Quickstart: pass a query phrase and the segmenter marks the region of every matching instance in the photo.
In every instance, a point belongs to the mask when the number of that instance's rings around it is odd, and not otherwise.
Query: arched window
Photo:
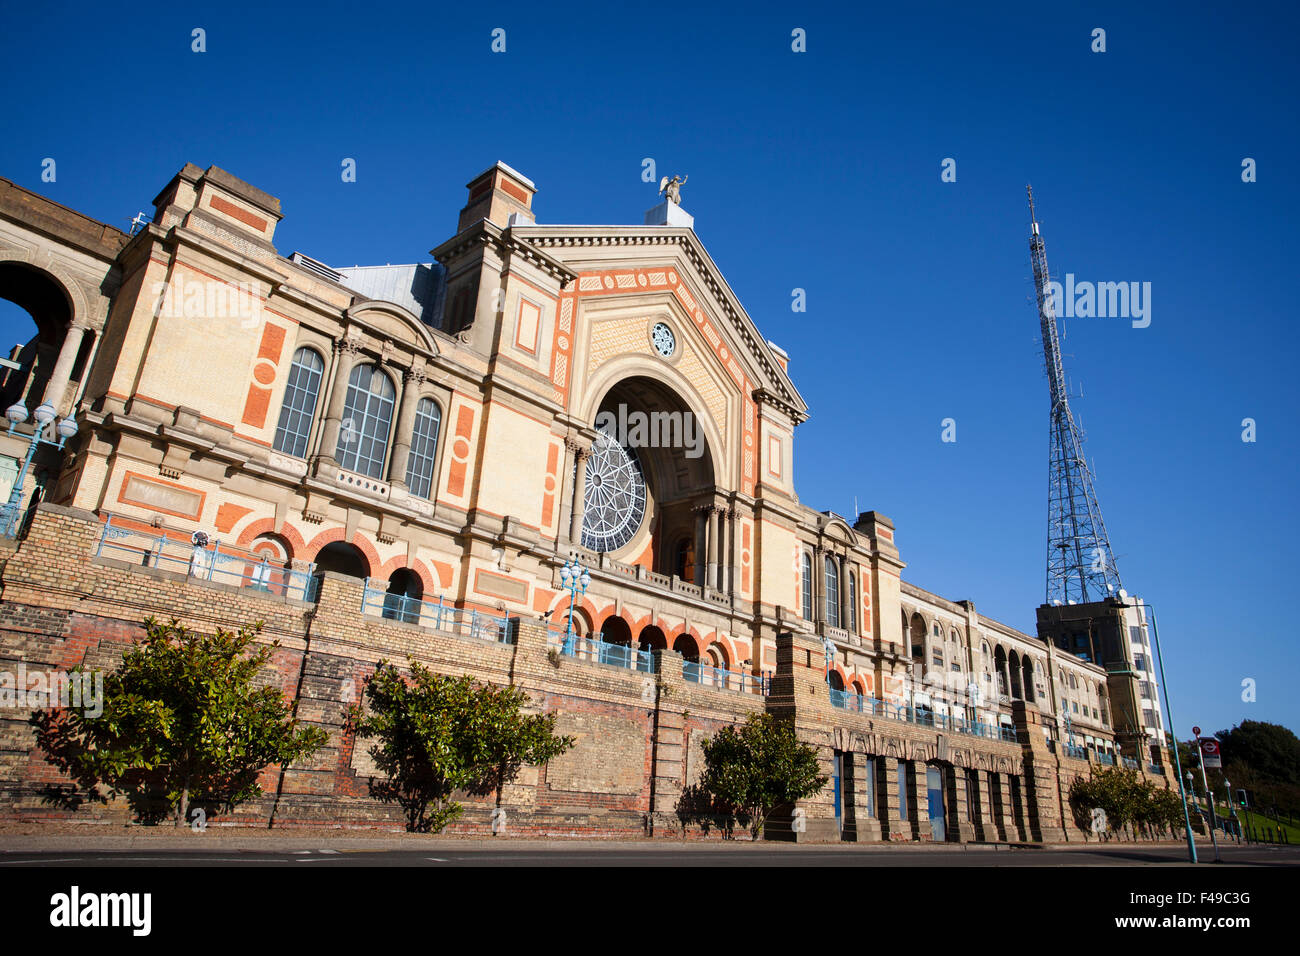
[[[274,442],[275,450],[296,457],[305,457],[324,367],[323,358],[314,350],[303,347],[295,352],[288,378]]]
[[[439,406],[430,398],[422,398],[417,405],[411,441],[407,473],[405,479],[411,493],[422,498],[430,498],[441,414]]]
[[[856,575],[850,568],[847,579],[848,619],[846,625],[850,632],[856,633],[857,627],[856,584]]]
[[[805,550],[802,557],[802,613],[804,620],[813,620],[812,586],[813,580],[811,555]]]
[[[825,611],[827,623],[835,627],[840,627],[839,586],[839,577],[837,564],[834,558],[828,555],[824,560],[825,588]]]
[[[335,456],[341,467],[377,479],[382,477],[394,404],[395,389],[389,377],[375,365],[359,364],[349,376],[347,396],[342,424]]]

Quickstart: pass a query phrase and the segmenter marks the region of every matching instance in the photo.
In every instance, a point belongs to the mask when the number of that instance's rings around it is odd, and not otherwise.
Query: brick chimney
[[[537,188],[533,182],[504,163],[497,163],[467,183],[469,194],[467,204],[459,214],[458,233],[482,219],[486,219],[503,228],[515,223],[532,225],[535,221],[530,204]]]

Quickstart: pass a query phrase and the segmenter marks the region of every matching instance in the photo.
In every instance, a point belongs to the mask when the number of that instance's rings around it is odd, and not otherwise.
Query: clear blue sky
[[[1180,737],[1194,722],[1214,731],[1249,717],[1300,726],[1300,654],[1288,605],[1296,592],[1295,223],[1297,216],[1295,6],[1040,4],[905,4],[843,10],[814,4],[740,5],[713,12],[672,6],[313,4],[294,15],[271,3],[147,11],[138,5],[23,5],[6,9],[0,34],[0,174],[122,228],[185,162],[218,165],[281,198],[285,215],[276,243],[336,265],[418,261],[453,232],[469,178],[499,158],[536,180],[541,223],[637,223],[658,197],[640,177],[642,158],[654,157],[660,173],[690,174],[682,196],[702,239],[763,333],[784,347],[813,417],[797,431],[795,476],[803,501],[824,510],[876,509],[894,518],[909,580],[1029,632],[1044,594],[1048,404],[1032,303],[1024,185],[1033,182],[1053,272],[1091,280],[1152,282],[1152,325],[1139,330],[1123,319],[1070,319],[1065,346],[1104,512],[1125,585],[1158,608]],[[30,321],[9,307],[0,312],[5,344],[29,337]],[[342,158],[357,159],[358,182],[340,182]],[[191,53],[191,28],[207,30],[207,53]],[[793,288],[807,289],[807,314],[790,312]],[[1241,182],[1242,158],[1258,161],[1258,183]],[[57,183],[40,182],[42,158],[57,160]],[[940,421],[957,420],[957,443],[940,442]],[[957,159],[957,182],[939,181],[943,158]],[[1241,679],[1257,680],[1257,703],[1241,702]],[[1258,442],[1240,441],[1244,417],[1258,421]],[[1092,28],[1106,29],[1107,52],[1090,52]],[[791,52],[793,28],[807,30],[807,53]],[[490,32],[506,29],[506,53],[492,54]]]

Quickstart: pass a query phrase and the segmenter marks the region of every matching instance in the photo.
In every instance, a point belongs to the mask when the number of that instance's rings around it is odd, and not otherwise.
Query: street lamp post
[[[575,634],[573,628],[573,615],[576,595],[585,594],[591,579],[588,569],[575,560],[570,560],[561,569],[560,573],[562,585],[570,594],[570,605],[563,653],[572,654]]]
[[[1154,608],[1147,604],[1127,604],[1123,601],[1129,596],[1122,588],[1118,593],[1122,607],[1138,607],[1143,609],[1149,614],[1160,673],[1160,678],[1165,700],[1165,718],[1171,728],[1176,726],[1173,719],[1170,701],[1168,681],[1164,667]],[[1197,863],[1197,855],[1191,831],[1187,792],[1183,787],[1181,763],[1176,738],[1173,746],[1176,769],[1176,776],[1179,781],[1184,812],[1186,838],[1191,862]]]
[[[77,426],[71,417],[56,421],[56,411],[50,403],[46,402],[36,408],[33,414],[37,424],[31,436],[27,438],[29,445],[24,461],[16,477],[8,502],[0,507],[0,536],[13,537],[17,534],[25,479],[39,445],[47,445],[61,450],[68,439],[77,433]],[[4,411],[8,422],[8,436],[15,437],[15,428],[29,418],[27,408],[20,402],[16,402]]]

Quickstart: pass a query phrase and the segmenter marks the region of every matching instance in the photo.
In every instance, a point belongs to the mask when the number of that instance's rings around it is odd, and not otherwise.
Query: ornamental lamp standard
[[[572,655],[575,635],[573,628],[573,614],[576,595],[584,594],[590,584],[591,579],[588,569],[575,560],[570,560],[561,569],[560,573],[562,586],[570,592],[570,606],[563,652]]]
[[[17,532],[25,480],[38,447],[45,444],[61,450],[68,439],[77,433],[77,425],[71,417],[56,421],[56,409],[48,402],[44,402],[33,411],[36,427],[30,436],[22,436],[30,443],[25,458],[15,480],[8,502],[0,507],[0,535],[13,538]],[[28,409],[20,402],[16,402],[4,411],[9,423],[7,435],[14,437],[16,427],[27,421]]]

